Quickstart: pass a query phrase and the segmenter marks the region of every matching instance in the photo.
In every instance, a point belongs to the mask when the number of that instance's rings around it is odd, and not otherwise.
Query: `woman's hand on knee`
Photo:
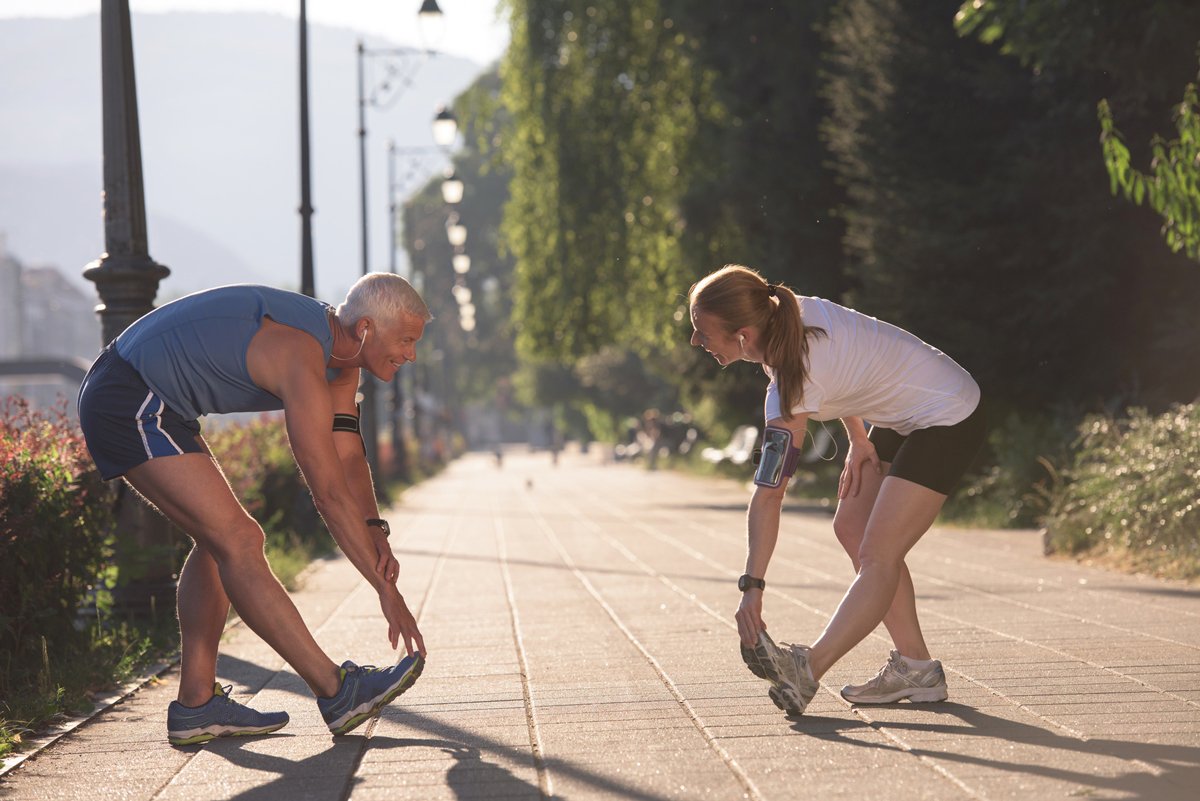
[[[869,440],[864,439],[860,441],[851,443],[839,481],[838,490],[838,498],[842,499],[857,495],[862,485],[862,475],[864,469],[873,469],[879,475],[882,471],[882,466],[875,447]]]
[[[752,647],[756,644],[760,631],[765,631],[767,627],[762,618],[762,590],[751,588],[744,593],[735,616],[741,641],[745,646]]]

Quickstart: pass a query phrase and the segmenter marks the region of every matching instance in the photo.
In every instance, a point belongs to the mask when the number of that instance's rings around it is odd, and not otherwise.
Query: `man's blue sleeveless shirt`
[[[321,346],[328,363],[334,338],[329,323],[330,305],[301,294],[259,285],[231,285],[195,293],[159,307],[138,320],[118,336],[114,344],[118,354],[135,368],[149,388],[186,419],[212,413],[247,412],[283,409],[280,398],[254,385],[248,372],[245,354],[265,315],[278,323],[309,332]]]

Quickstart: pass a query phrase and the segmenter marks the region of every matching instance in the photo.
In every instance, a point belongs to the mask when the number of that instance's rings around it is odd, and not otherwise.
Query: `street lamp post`
[[[101,33],[104,177],[104,212],[105,254],[84,269],[84,277],[96,284],[101,303],[97,308],[102,324],[102,345],[110,342],[132,322],[151,310],[159,283],[171,271],[148,256],[148,248],[137,101],[128,0],[101,0]]]
[[[448,131],[451,143],[456,135],[456,123],[451,115],[448,129],[443,110],[434,121],[435,140],[439,146],[397,147],[393,141],[388,142],[388,180],[389,268],[392,273],[398,273],[396,254],[399,248],[399,212],[397,201],[414,183],[427,177],[432,171],[433,164],[446,156],[444,141]],[[407,481],[411,474],[405,442],[405,406],[404,376],[408,371],[397,371],[393,379],[391,412],[392,428],[392,448],[396,456],[396,471],[400,478]],[[414,387],[414,425],[419,418],[418,393]],[[403,176],[398,174],[397,163],[400,158],[407,161]],[[462,195],[462,182],[458,180],[458,200]],[[445,183],[442,196],[446,197]]]
[[[408,88],[421,62],[411,60],[411,51],[404,49],[367,49],[361,39],[357,45],[357,82],[360,189],[360,251],[362,276],[370,272],[367,199],[366,110],[368,105],[381,106],[394,101],[404,89]],[[376,405],[376,386],[372,377],[368,375],[363,383],[360,423],[366,450],[366,456],[377,486],[380,482],[377,447],[378,443],[378,417]],[[442,23],[443,15],[435,0],[424,0],[418,12],[418,26],[426,46],[425,55],[433,55],[430,28]],[[369,96],[366,77],[366,62],[369,57],[383,57],[401,61],[401,69],[389,69],[383,82],[378,86],[372,86]],[[378,95],[386,92],[387,100]]]
[[[101,0],[102,117],[103,121],[103,204],[105,252],[82,271],[85,278],[94,282],[101,302],[96,308],[102,323],[102,345],[110,343],[135,320],[152,310],[159,282],[171,271],[149,257],[131,28],[128,0]],[[161,602],[168,609],[175,590],[169,555],[174,546],[166,522],[121,482],[117,490],[116,511],[119,540],[120,586],[113,589],[116,605],[132,611],[154,610]]]
[[[310,185],[310,155],[308,93],[308,38],[306,0],[300,0],[299,39],[299,104],[301,200],[299,210],[301,218],[301,293],[315,298],[315,284],[311,219],[313,212]]]

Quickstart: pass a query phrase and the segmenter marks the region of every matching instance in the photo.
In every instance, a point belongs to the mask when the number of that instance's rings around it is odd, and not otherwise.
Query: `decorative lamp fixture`
[[[464,245],[467,237],[467,230],[460,220],[454,218],[448,222],[446,228],[448,240],[451,245],[455,247],[460,247]]]
[[[427,51],[431,52],[440,41],[445,31],[445,21],[443,13],[435,0],[423,0],[418,13],[418,34]]]
[[[437,145],[444,148],[452,146],[457,136],[457,120],[451,111],[444,106],[439,106],[438,111],[433,120],[432,126],[434,140]]]
[[[443,199],[446,204],[454,205],[459,203],[463,199],[465,188],[463,181],[459,179],[454,171],[451,169],[446,172],[441,188]]]

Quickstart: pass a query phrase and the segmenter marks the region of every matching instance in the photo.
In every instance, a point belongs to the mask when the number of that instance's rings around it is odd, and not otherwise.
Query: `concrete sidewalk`
[[[1197,799],[1200,789],[1200,590],[1044,559],[1036,533],[934,530],[909,557],[929,644],[947,667],[951,696],[944,704],[851,708],[836,693],[844,683],[865,681],[886,661],[890,644],[881,628],[833,669],[804,717],[784,718],[740,660],[732,618],[744,553],[745,486],[566,457],[554,468],[545,454],[520,454],[497,467],[489,457],[469,456],[409,494],[391,516],[403,592],[420,621],[430,653],[423,678],[377,719],[345,737],[331,738],[305,685],[244,625],[229,631],[219,673],[238,699],[261,709],[287,709],[293,722],[277,734],[176,749],[165,743],[165,711],[177,688],[174,670],[0,778],[0,799],[254,799],[472,799],[563,798],[692,799],[892,798],[907,799],[1094,798]],[[825,515],[785,512],[764,610],[776,640],[809,642],[818,634],[853,576]],[[374,595],[344,558],[315,569],[295,601],[331,657],[381,665],[395,662]]]

